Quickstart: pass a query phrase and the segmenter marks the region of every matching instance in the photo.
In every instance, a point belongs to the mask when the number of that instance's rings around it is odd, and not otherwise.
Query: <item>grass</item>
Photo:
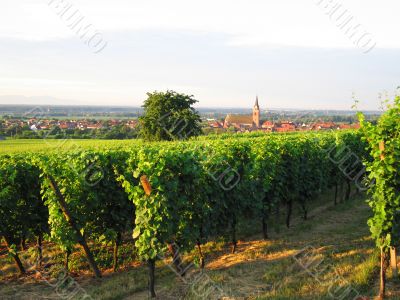
[[[228,254],[209,264],[211,268],[210,273],[217,278],[223,274],[234,274],[220,283],[230,297],[244,297],[260,299],[330,299],[329,290],[338,287],[352,287],[365,296],[371,296],[375,293],[373,285],[373,281],[378,261],[366,224],[369,213],[369,209],[364,203],[361,197],[350,202],[331,207],[316,215],[312,214],[310,220],[298,224],[288,229],[282,229],[278,236],[272,232],[270,241],[254,240],[239,244],[239,254],[233,255]],[[303,253],[305,258],[297,260],[293,257],[300,249],[306,249]],[[250,294],[246,289],[250,286],[254,287]],[[228,261],[228,268],[222,267]],[[307,229],[303,230],[305,222]]]
[[[329,192],[310,206],[309,220],[305,221],[300,218],[294,218],[291,228],[281,227],[278,232],[270,230],[270,240],[263,240],[258,230],[260,226],[256,223],[244,226],[240,232],[237,253],[230,254],[230,245],[221,240],[207,243],[202,249],[206,257],[206,270],[202,273],[195,267],[191,268],[184,280],[177,277],[169,267],[169,261],[158,261],[156,273],[156,290],[159,299],[202,299],[200,295],[207,299],[213,299],[223,295],[229,299],[333,299],[330,295],[336,291],[336,296],[351,288],[360,295],[370,297],[377,294],[378,253],[370,236],[366,222],[370,214],[370,209],[365,203],[365,197],[360,195],[349,201],[333,206],[333,200],[327,204],[327,197],[332,198]],[[127,266],[124,271],[116,273],[106,272],[102,279],[93,279],[88,276],[80,276],[75,279],[83,289],[95,299],[147,299],[147,269],[143,264]],[[5,285],[0,285],[0,294],[2,299],[33,299],[28,295],[38,295],[48,298],[57,297],[57,291],[48,284],[40,283],[35,278],[25,279],[22,287],[19,282],[10,281]],[[192,261],[198,255],[194,251],[185,256],[185,262]],[[396,288],[395,283],[389,283],[392,290]],[[16,288],[19,296],[15,298]]]

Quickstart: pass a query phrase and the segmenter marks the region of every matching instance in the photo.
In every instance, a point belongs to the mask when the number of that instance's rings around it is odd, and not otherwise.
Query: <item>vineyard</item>
[[[74,149],[67,148],[63,151],[46,151],[5,154],[0,157],[1,196],[0,217],[1,234],[21,275],[28,272],[18,254],[18,244],[23,249],[29,245],[38,251],[35,268],[41,268],[44,264],[41,249],[44,242],[54,244],[65,254],[64,265],[68,271],[69,260],[78,245],[83,249],[88,265],[95,277],[102,277],[102,272],[92,248],[98,245],[113,245],[113,255],[112,268],[117,272],[119,259],[119,245],[129,242],[137,259],[148,265],[149,289],[151,296],[155,296],[155,273],[157,260],[172,257],[172,265],[179,277],[185,277],[187,269],[183,256],[195,249],[198,268],[204,268],[206,258],[202,250],[203,245],[222,238],[231,246],[231,253],[237,252],[237,231],[249,221],[259,225],[253,232],[261,231],[264,239],[268,239],[270,227],[280,226],[277,215],[285,213],[284,225],[290,228],[294,207],[300,207],[302,219],[307,220],[309,208],[313,201],[328,190],[334,190],[330,202],[336,204],[339,199],[337,192],[345,187],[344,197],[348,201],[354,181],[361,185],[365,178],[361,161],[367,157],[366,146],[359,132],[343,132],[276,135],[255,134],[206,139],[200,138],[188,142],[140,143],[119,144],[115,147],[98,146]]]
[[[0,154],[20,153],[24,153],[28,152],[33,153],[49,151],[68,151],[82,149],[99,149],[110,148],[117,149],[122,147],[126,147],[135,145],[142,142],[139,140],[85,140],[69,139],[64,139],[57,140],[53,139],[34,139],[28,140],[24,139],[8,140],[0,141]]]

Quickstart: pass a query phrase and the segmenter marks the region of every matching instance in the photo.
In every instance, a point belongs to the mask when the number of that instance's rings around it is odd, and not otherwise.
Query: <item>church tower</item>
[[[255,128],[259,128],[260,126],[260,111],[258,101],[258,97],[257,95],[255,104],[253,108],[253,125]]]

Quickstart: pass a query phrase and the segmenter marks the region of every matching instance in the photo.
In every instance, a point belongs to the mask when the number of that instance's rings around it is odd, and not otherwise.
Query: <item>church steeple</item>
[[[258,100],[258,96],[256,96],[256,100],[255,104],[253,108],[253,125],[255,128],[259,128],[260,126],[260,112]]]
[[[256,99],[256,101],[254,107],[255,108],[259,110],[258,96],[257,94]]]

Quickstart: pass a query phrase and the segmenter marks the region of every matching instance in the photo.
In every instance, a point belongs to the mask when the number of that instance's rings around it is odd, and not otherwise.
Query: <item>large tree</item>
[[[165,92],[159,92],[147,93],[148,98],[145,101],[143,106],[144,110],[144,115],[140,119],[140,134],[143,139],[151,141],[172,140],[184,139],[201,134],[201,120],[199,115],[196,110],[192,107],[197,101],[191,96],[169,90]]]

